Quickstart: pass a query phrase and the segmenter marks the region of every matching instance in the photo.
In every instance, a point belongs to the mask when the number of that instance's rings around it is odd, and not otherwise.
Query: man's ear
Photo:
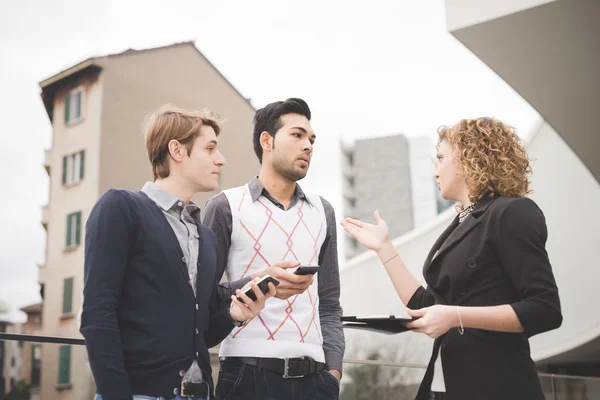
[[[185,146],[182,145],[179,141],[175,140],[171,140],[168,144],[168,149],[170,157],[176,162],[181,162],[187,154],[187,150]]]
[[[274,137],[270,135],[267,131],[263,131],[261,134],[260,139],[260,143],[263,150],[263,154],[265,152],[271,152],[274,147]]]

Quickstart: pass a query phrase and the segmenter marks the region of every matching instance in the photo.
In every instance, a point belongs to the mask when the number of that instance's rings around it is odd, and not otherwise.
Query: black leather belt
[[[281,375],[284,378],[299,378],[319,373],[324,369],[325,364],[307,357],[299,358],[289,358],[285,359],[271,358],[243,357],[223,357],[220,361],[227,361],[239,363],[251,366]]]

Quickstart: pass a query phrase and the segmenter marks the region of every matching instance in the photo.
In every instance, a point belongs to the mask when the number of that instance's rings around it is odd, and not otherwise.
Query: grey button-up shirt
[[[196,297],[197,288],[196,285],[198,272],[197,268],[199,249],[199,236],[197,224],[200,224],[200,208],[192,202],[186,203],[175,196],[163,190],[153,182],[148,182],[142,187],[142,192],[146,194],[162,211],[174,232],[180,245],[182,252],[184,256],[182,262],[186,263],[191,286]],[[196,360],[195,360],[187,371],[181,371],[180,374],[184,381],[197,382],[201,382],[203,379],[202,373]]]
[[[339,301],[340,293],[340,283],[337,253],[337,245],[336,220],[333,208],[329,202],[321,198],[323,204],[327,225],[326,236],[319,253],[319,313],[323,338],[323,346],[327,368],[342,371],[342,361],[345,349],[345,341],[341,319],[342,309]],[[223,192],[207,201],[204,211],[203,223],[217,235],[217,277],[222,278],[227,266],[232,230],[232,215],[229,201]],[[284,206],[270,195],[256,177],[249,184],[249,190],[254,203],[261,196],[265,197],[280,209],[285,210]],[[223,284],[218,293],[223,298],[229,298],[234,291],[249,282],[250,276],[240,280]],[[290,203],[289,208],[293,207],[299,200],[304,200],[309,204],[311,204],[298,184]]]
[[[191,286],[196,296],[197,267],[199,248],[199,237],[197,224],[200,224],[200,208],[191,201],[186,205],[183,201],[162,189],[152,182],[147,182],[141,190],[160,207],[174,232],[180,245],[184,256],[182,262],[186,263]]]

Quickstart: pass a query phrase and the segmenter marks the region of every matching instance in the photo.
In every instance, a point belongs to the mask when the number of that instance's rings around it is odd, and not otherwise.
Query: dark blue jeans
[[[339,396],[339,382],[332,374],[324,370],[320,373],[301,378],[293,378],[285,379],[280,375],[243,364],[226,361],[221,363],[216,391],[216,400],[223,400],[337,400]]]

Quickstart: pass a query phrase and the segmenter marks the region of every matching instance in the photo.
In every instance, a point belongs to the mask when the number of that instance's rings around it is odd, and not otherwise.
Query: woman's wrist
[[[464,321],[461,312],[465,310],[460,308],[462,307],[458,306],[449,306],[449,310],[450,318],[452,322],[451,324],[451,328],[457,328],[460,334],[464,334]]]
[[[389,240],[385,242],[384,243],[377,252],[378,255],[381,261],[385,263],[385,262],[398,254],[397,250],[393,245],[391,241],[392,240]]]

